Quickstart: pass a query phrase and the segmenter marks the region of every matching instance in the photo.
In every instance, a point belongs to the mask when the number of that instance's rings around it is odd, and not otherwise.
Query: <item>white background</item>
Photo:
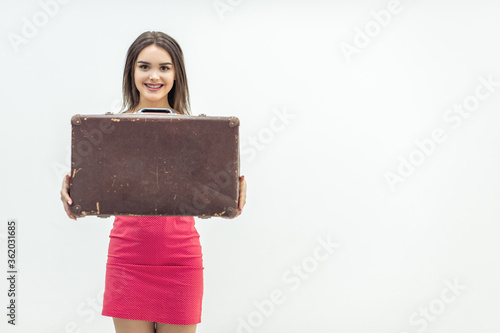
[[[7,325],[7,280],[0,282],[1,332],[114,332],[112,318],[100,316],[111,219],[87,217],[76,222],[65,216],[59,194],[63,174],[70,169],[70,119],[73,114],[114,112],[121,99],[121,79],[127,48],[140,33],[150,30],[162,31],[174,37],[184,50],[193,114],[235,115],[241,120],[241,171],[248,183],[248,200],[242,215],[234,220],[218,219],[196,220],[203,248],[205,276],[202,322],[197,332],[240,332],[409,333],[418,332],[491,333],[500,332],[499,239],[500,160],[499,153],[500,60],[498,3],[491,1],[321,1],[245,0],[139,1],[28,1],[2,1],[0,13],[1,106],[0,223],[1,268],[7,273],[6,239],[7,219],[18,219],[18,290],[17,326]],[[456,104],[470,103],[467,118],[447,113]],[[385,175],[404,174],[392,189]],[[442,142],[428,144],[435,130],[442,132]],[[322,241],[338,244],[330,253],[319,247]],[[270,305],[271,294],[281,294],[278,304]],[[341,50],[348,44],[357,51],[349,55]],[[494,81],[490,91],[481,83],[481,79]],[[15,36],[26,39],[19,46],[10,41]],[[418,166],[401,166],[412,158]],[[37,23],[36,32],[24,26]],[[419,148],[416,142],[427,142],[427,148]],[[276,114],[288,114],[285,121]]]

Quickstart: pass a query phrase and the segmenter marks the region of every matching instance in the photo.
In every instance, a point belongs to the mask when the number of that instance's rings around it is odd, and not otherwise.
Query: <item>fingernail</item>
[[[71,205],[71,201],[69,200],[67,201],[68,205]]]

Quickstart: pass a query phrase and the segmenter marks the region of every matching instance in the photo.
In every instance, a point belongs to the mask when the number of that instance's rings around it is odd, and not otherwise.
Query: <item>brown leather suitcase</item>
[[[239,119],[235,117],[194,116],[174,114],[133,113],[135,114],[76,115],[71,118],[72,134],[70,195],[73,201],[70,212],[77,216],[95,215],[103,217],[114,215],[180,216],[198,216],[204,218],[215,216],[232,217],[237,216],[239,189]]]

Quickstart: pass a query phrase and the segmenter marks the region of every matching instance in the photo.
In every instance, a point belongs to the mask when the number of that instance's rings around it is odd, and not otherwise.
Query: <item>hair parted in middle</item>
[[[185,67],[183,53],[178,43],[170,36],[162,32],[149,31],[141,34],[131,45],[128,50],[124,69],[122,90],[123,100],[122,112],[128,111],[134,109],[139,104],[140,98],[139,92],[135,85],[135,78],[134,74],[135,66],[139,53],[145,48],[153,44],[162,48],[169,53],[172,59],[175,72],[175,80],[172,88],[168,95],[168,102],[172,108],[181,114],[185,114],[190,115],[190,103],[189,92]]]

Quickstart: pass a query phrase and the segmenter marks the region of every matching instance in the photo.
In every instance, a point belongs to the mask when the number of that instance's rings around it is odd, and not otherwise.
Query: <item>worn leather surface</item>
[[[239,189],[239,120],[235,117],[192,116],[171,114],[120,114],[116,115],[75,115],[72,119],[72,176],[70,184],[70,194],[73,200],[72,213],[79,216],[92,215],[150,215],[173,216],[198,216],[202,217],[221,216],[233,217],[237,213]]]

